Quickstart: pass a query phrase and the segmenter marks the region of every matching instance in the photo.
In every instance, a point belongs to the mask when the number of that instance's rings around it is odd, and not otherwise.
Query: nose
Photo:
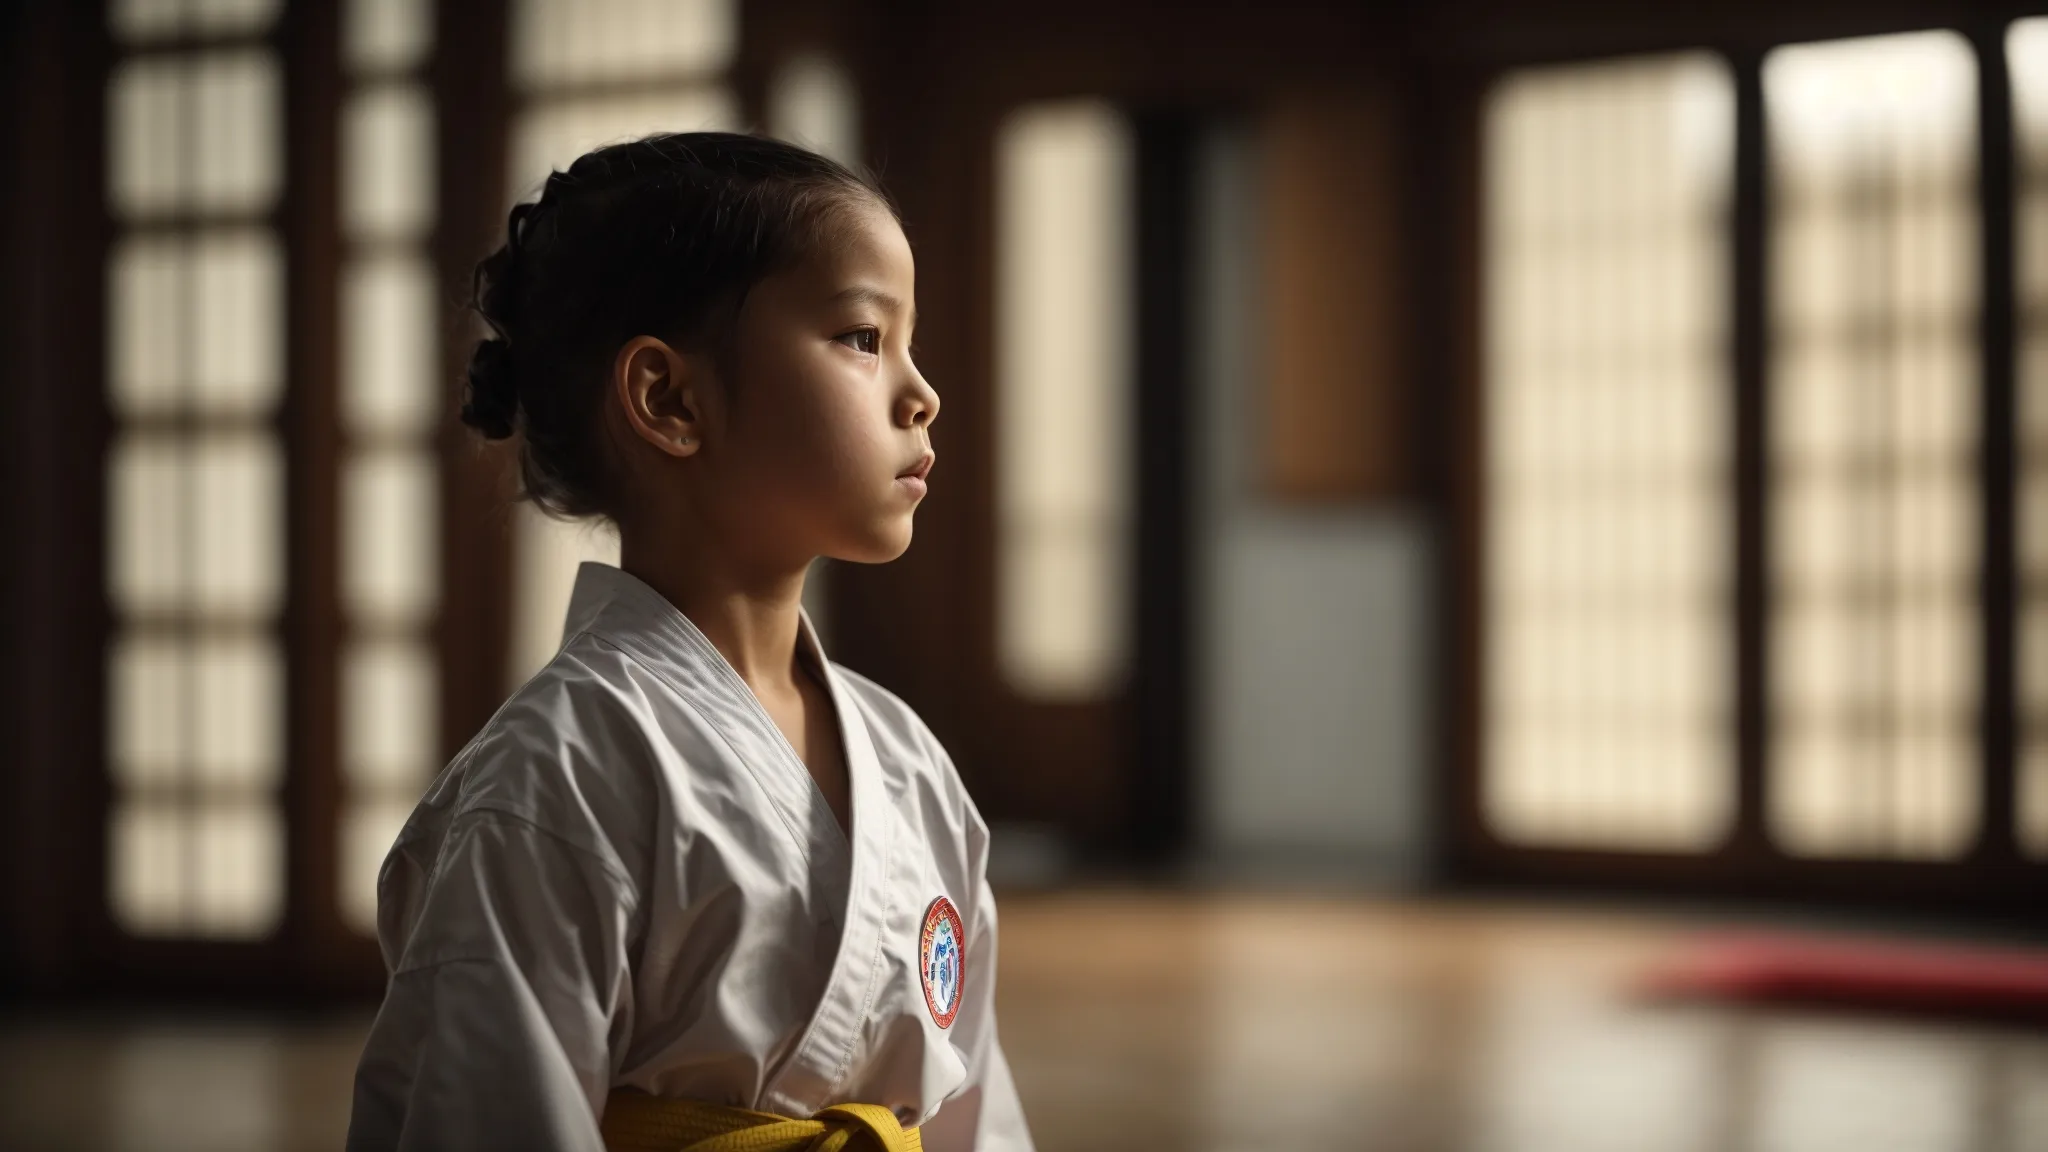
[[[896,420],[902,426],[909,428],[927,428],[936,420],[941,404],[938,394],[916,369],[912,368],[906,385],[898,399],[896,407]]]

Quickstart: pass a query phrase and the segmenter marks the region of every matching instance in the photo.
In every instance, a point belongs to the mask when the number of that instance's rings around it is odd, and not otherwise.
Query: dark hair
[[[548,177],[537,199],[511,209],[505,244],[476,265],[471,306],[494,333],[477,344],[469,365],[461,419],[491,440],[520,435],[519,463],[524,496],[558,517],[618,516],[618,500],[596,434],[604,373],[619,346],[637,335],[656,335],[721,356],[731,324],[754,284],[801,261],[824,237],[837,215],[864,201],[894,210],[873,181],[825,157],[779,141],[749,135],[702,132],[652,136],[596,149]]]

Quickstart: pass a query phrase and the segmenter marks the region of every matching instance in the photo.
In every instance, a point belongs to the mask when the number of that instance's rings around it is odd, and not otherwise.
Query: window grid
[[[1044,701],[1098,700],[1120,689],[1129,673],[1131,630],[1128,615],[1133,509],[1130,420],[1135,388],[1133,291],[1135,136],[1127,117],[1098,100],[1033,105],[1012,113],[997,136],[996,403],[996,662],[1003,681],[1023,697]]]
[[[336,900],[344,922],[367,934],[376,931],[376,877],[386,854],[440,762],[440,673],[433,633],[440,598],[440,477],[435,439],[445,405],[439,384],[438,301],[429,247],[435,223],[435,105],[423,77],[432,50],[433,0],[353,0],[344,11],[340,192],[342,255],[340,270],[341,369],[340,584],[344,625],[338,680],[341,793]]]
[[[2017,450],[2019,668],[2017,691],[2020,734],[2016,773],[2015,836],[2022,852],[2035,859],[2048,859],[2048,17],[2015,21],[2008,33],[2007,50],[2014,108],[2015,161],[2014,232],[2017,249]]]
[[[1962,855],[1976,839],[1980,780],[1975,714],[1978,695],[1976,424],[1979,410],[1975,59],[1966,40],[1940,31],[1786,47],[1767,57],[1763,74],[1772,176],[1770,493],[1773,529],[1771,754],[1767,809],[1772,837],[1795,856],[1944,859]]]
[[[266,0],[122,0],[107,11],[118,50],[107,80],[107,202],[116,230],[107,261],[107,401],[115,424],[107,455],[107,595],[116,619],[107,654],[107,743],[113,798],[107,817],[107,900],[117,926],[136,935],[235,939],[266,936],[283,916],[284,826],[277,791],[282,776],[285,661],[277,626],[284,593],[282,445],[274,422],[284,383],[282,248],[271,219],[282,193],[282,76],[265,37],[277,11]]]
[[[1486,457],[1488,658],[1481,814],[1495,834],[1516,845],[1701,852],[1727,835],[1734,812],[1728,616],[1731,602],[1726,255],[1733,135],[1733,85],[1725,65],[1710,55],[1684,55],[1533,70],[1504,80],[1487,107]]]

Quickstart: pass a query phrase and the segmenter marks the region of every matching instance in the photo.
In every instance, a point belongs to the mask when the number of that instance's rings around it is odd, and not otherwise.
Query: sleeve
[[[631,885],[611,864],[514,815],[488,811],[465,813],[451,826],[358,1067],[347,1146],[351,1152],[390,1149],[542,1148],[602,1152],[598,1119],[632,1025],[628,939],[633,903]]]
[[[998,959],[998,928],[994,895],[987,878],[988,834],[986,826],[965,796],[968,841],[976,895],[969,913],[967,956],[970,964],[958,1028],[967,1034],[955,1038],[967,1055],[967,1076],[963,1085],[920,1130],[925,1147],[936,1150],[971,1149],[975,1152],[1033,1152],[1033,1143],[999,1036],[995,1005]],[[951,764],[941,749],[938,754],[951,772]]]

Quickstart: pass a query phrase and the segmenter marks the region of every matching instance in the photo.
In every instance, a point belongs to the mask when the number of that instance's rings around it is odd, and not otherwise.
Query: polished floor
[[[1646,1002],[1631,993],[1632,977],[1685,941],[1687,925],[1646,915],[1329,898],[1152,895],[1108,892],[1011,899],[1005,906],[1001,1001],[1004,1036],[1041,1148],[1049,1152],[1407,1149],[1467,1152],[2048,1152],[2048,1031],[1849,1014]],[[366,1013],[293,1020],[110,1015],[0,1023],[0,1149],[260,1150],[338,1147],[346,1122],[348,1081]]]

